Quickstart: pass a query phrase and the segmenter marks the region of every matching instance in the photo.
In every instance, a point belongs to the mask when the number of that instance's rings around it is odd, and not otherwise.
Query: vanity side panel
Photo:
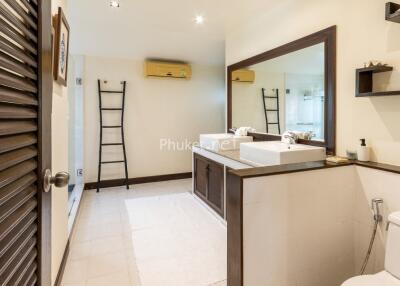
[[[228,263],[227,276],[227,286],[243,286],[243,182],[242,178],[227,171],[226,180],[226,189],[227,193],[226,198],[226,217],[228,226],[227,231],[227,259]]]
[[[347,166],[339,168],[335,168],[263,177],[243,179],[243,274],[244,286],[263,285],[272,285],[289,286],[294,285],[305,286],[314,285],[335,286],[339,285],[347,279],[356,274],[354,255],[355,251],[353,225],[353,209],[356,191],[359,186],[354,166]],[[230,225],[228,220],[228,231]]]

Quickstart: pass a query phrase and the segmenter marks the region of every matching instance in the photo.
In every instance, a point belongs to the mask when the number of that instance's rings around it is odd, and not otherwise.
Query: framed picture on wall
[[[70,30],[69,25],[63,12],[61,6],[58,9],[58,15],[56,15],[54,20],[55,26],[55,31],[54,64],[53,69],[54,75],[54,79],[60,84],[67,86],[68,56],[69,50],[69,46]]]

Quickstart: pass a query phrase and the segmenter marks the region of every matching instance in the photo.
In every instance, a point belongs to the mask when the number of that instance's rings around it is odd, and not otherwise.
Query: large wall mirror
[[[301,136],[300,142],[304,144],[326,146],[328,153],[335,153],[335,113],[336,27],[331,27],[288,44],[232,65],[228,67],[228,128],[244,126],[254,127],[257,133],[251,134],[259,140],[279,140],[284,131],[294,131]]]

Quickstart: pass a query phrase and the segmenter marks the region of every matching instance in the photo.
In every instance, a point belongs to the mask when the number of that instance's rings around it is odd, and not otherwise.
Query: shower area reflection
[[[311,132],[313,140],[323,140],[324,136],[324,76],[320,74],[293,74],[289,73],[285,75],[285,107],[286,121],[285,125],[287,130],[294,130],[302,132]]]

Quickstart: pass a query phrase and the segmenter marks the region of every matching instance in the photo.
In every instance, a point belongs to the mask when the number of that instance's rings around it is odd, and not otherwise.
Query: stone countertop
[[[250,162],[243,160],[240,159],[240,151],[238,150],[233,150],[219,151],[215,151],[197,146],[197,148],[201,149],[214,154],[230,159],[241,163],[249,166],[249,168],[260,167],[260,166]]]

